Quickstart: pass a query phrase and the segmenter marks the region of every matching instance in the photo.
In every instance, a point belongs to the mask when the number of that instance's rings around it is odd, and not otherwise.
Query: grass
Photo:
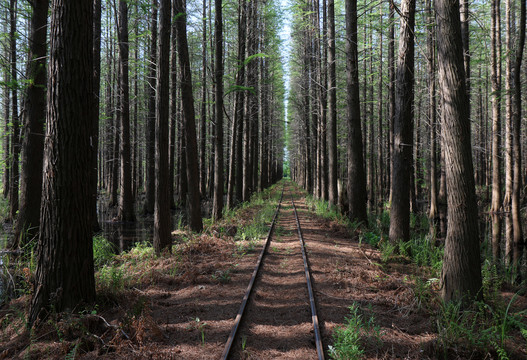
[[[381,342],[380,328],[374,324],[374,318],[372,316],[365,320],[358,304],[354,303],[349,307],[349,315],[345,320],[345,325],[335,329],[333,333],[333,344],[328,347],[328,353],[331,359],[340,360],[353,360],[363,358],[364,352],[364,342],[371,339],[379,343]]]

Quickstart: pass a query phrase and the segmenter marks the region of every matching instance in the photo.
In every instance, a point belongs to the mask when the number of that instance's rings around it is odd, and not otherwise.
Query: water
[[[133,222],[124,223],[122,222],[117,222],[109,220],[98,221],[102,229],[102,236],[109,241],[114,244],[116,249],[119,253],[130,249],[137,243],[143,242],[152,243],[153,235],[153,228],[154,224],[152,218],[143,218]]]

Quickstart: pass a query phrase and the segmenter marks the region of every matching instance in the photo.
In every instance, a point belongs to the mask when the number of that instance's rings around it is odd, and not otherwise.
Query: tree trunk
[[[91,169],[92,173],[90,177],[92,191],[91,202],[90,206],[92,215],[92,228],[94,232],[99,232],[101,228],[98,221],[97,214],[98,182],[98,160],[97,160],[99,149],[99,123],[100,101],[101,51],[101,13],[102,11],[101,0],[94,0],[93,31],[93,63],[94,67],[93,72],[93,76],[94,80],[93,87],[94,116],[92,121],[90,143],[92,152],[91,153]]]
[[[520,276],[519,268],[521,264],[524,243],[521,219],[521,208],[520,198],[522,186],[521,175],[522,166],[521,151],[521,130],[522,108],[521,95],[522,97],[521,84],[521,69],[525,44],[526,18],[526,0],[521,0],[520,19],[518,42],[514,67],[514,71],[513,86],[514,90],[513,105],[513,160],[514,164],[513,177],[512,206],[511,206],[513,229],[513,269],[516,275],[514,280],[518,282],[521,280]]]
[[[145,196],[145,201],[142,213],[149,214],[154,214],[155,194],[155,130],[156,108],[156,98],[155,93],[157,77],[156,72],[157,52],[158,0],[152,0],[152,15],[150,29],[151,35],[148,71],[148,89],[147,93],[148,99],[148,114],[146,120],[146,132],[145,136],[146,144],[146,173]]]
[[[461,40],[461,29],[458,0],[435,0],[435,6],[437,23],[438,49],[439,79],[443,96],[442,126],[444,133],[449,135],[443,137],[445,146],[448,195],[448,230],[445,245],[445,252],[441,277],[441,294],[444,301],[455,301],[462,300],[467,304],[474,298],[481,298],[481,272],[478,229],[478,214],[475,191],[471,149],[468,98],[465,86],[465,75],[463,63],[463,48]]]
[[[392,201],[390,211],[390,224],[389,237],[391,242],[396,242],[400,240],[408,241],[410,236],[410,205],[409,201],[410,189],[410,175],[412,159],[413,132],[412,128],[413,124],[414,78],[414,35],[415,13],[415,0],[403,0],[401,7],[401,19],[398,62],[396,90],[396,102],[394,124],[394,139],[392,159],[393,169],[391,176]]]
[[[434,32],[432,28],[428,26],[427,34],[428,66],[427,70],[429,75],[428,82],[428,113],[430,137],[430,185],[430,206],[429,213],[430,233],[432,237],[432,243],[434,243],[438,230],[438,218],[439,214],[438,203],[438,199],[437,160],[437,139],[436,135],[437,129],[436,124],[437,120],[436,113],[436,90],[435,41]],[[434,20],[432,11],[431,0],[426,0],[426,8],[428,23],[432,24]]]
[[[10,5],[9,9],[10,17],[10,32],[9,36],[10,42],[11,83],[13,84],[11,88],[12,97],[11,102],[12,109],[11,128],[11,145],[10,171],[9,210],[9,218],[13,223],[16,219],[17,213],[19,209],[19,162],[20,144],[18,102],[17,57],[16,35],[17,13],[17,0],[10,0]]]
[[[348,135],[347,147],[348,159],[348,177],[347,188],[349,207],[349,217],[352,221],[356,221],[367,224],[366,195],[366,175],[364,170],[363,147],[362,140],[360,106],[359,91],[358,56],[357,41],[357,0],[348,0],[345,2],[346,10],[346,38],[349,40],[346,42],[347,64],[347,113]]]
[[[23,146],[21,156],[21,178],[20,207],[15,228],[13,248],[23,245],[37,236],[40,223],[40,213],[42,186],[42,175],[44,140],[44,131],[46,112],[46,89],[47,83],[46,60],[47,48],[46,44],[47,26],[47,17],[49,5],[49,0],[35,2],[31,19],[31,26],[29,44],[29,61],[27,71],[27,78],[32,80],[34,85],[26,88],[24,99],[25,112]]]
[[[222,7],[222,0],[215,0],[215,71],[214,75],[215,79],[215,105],[216,109],[215,128],[215,153],[214,192],[212,218],[214,222],[222,218],[223,204],[224,182],[223,155],[223,66],[223,30]]]
[[[171,253],[171,226],[170,201],[166,198],[169,191],[169,110],[170,64],[171,0],[160,0],[159,7],[160,18],[159,21],[159,43],[158,47],[156,103],[155,150],[155,195],[154,218],[154,232],[153,243],[156,254],[159,255],[161,251],[167,249]]]
[[[336,205],[338,201],[337,184],[338,155],[337,152],[337,131],[336,86],[336,53],[335,30],[335,5],[334,0],[328,0],[328,60],[327,64],[328,68],[328,131],[327,135],[328,149],[328,199],[330,206]]]
[[[189,206],[189,223],[191,231],[200,232],[203,227],[201,215],[201,210],[199,188],[199,174],[197,154],[197,144],[194,105],[190,64],[187,39],[186,20],[186,15],[182,15],[175,18],[179,60],[181,75],[181,88],[183,109],[185,121],[186,149],[186,166],[188,182]],[[186,14],[185,9],[183,4],[183,0],[175,0],[175,14]]]
[[[120,192],[118,208],[118,217],[120,221],[135,221],[134,205],[131,182],[131,164],[130,141],[130,123],[129,100],[129,52],[128,29],[128,6],[126,0],[119,0],[119,17],[118,21],[119,37],[119,56],[120,70],[120,105],[119,110],[121,123],[120,140]]]
[[[500,50],[501,46],[500,25],[499,17],[500,11],[500,0],[492,0],[491,7],[491,77],[492,93],[491,97],[492,101],[492,195],[491,206],[492,228],[492,251],[494,262],[499,260],[501,236],[501,222],[499,214],[501,203],[501,176],[500,172],[501,164],[501,157],[500,153],[501,141],[501,115],[500,111],[501,97],[501,69]]]
[[[91,184],[87,180],[90,175],[90,129],[93,118],[93,22],[93,2],[89,0],[75,1],[53,0],[52,4],[50,53],[47,122],[44,156],[44,167],[40,233],[38,249],[38,260],[35,278],[35,288],[28,320],[30,327],[39,318],[46,316],[51,310],[59,312],[65,309],[78,309],[79,303],[92,303],[95,299],[95,288],[92,241],[92,227],[90,206]]]

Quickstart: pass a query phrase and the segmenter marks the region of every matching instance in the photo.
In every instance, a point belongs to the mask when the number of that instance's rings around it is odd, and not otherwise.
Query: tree
[[[438,191],[437,187],[438,183],[437,178],[437,139],[436,135],[437,129],[436,124],[437,120],[436,115],[436,68],[435,59],[436,57],[434,32],[430,24],[434,22],[431,1],[432,0],[426,0],[426,9],[428,22],[427,39],[427,46],[428,84],[428,113],[430,136],[430,197],[429,215],[430,229],[430,234],[435,238],[437,231],[438,219]]]
[[[501,222],[499,214],[501,203],[501,176],[500,172],[501,166],[501,157],[500,153],[501,145],[501,114],[500,110],[501,104],[501,46],[500,23],[499,19],[500,15],[500,0],[492,0],[491,5],[491,60],[492,110],[492,198],[491,203],[492,225],[492,253],[495,262],[499,257],[499,253],[501,237]]]
[[[459,13],[459,0],[435,0],[435,6],[437,26],[438,50],[439,81],[443,96],[442,129],[446,170],[448,206],[448,226],[441,279],[441,294],[444,301],[466,300],[481,297],[481,270],[479,249],[478,218],[471,150],[470,125],[468,113],[468,99],[465,83],[465,74],[463,60],[463,46],[461,40],[461,27]]]
[[[101,4],[101,0],[94,0],[93,31],[93,64],[94,62],[93,75],[94,80],[93,97],[94,116],[92,122],[90,140],[91,138],[91,173],[90,178],[92,193],[90,203],[93,230],[96,232],[100,230],[100,226],[98,222],[97,213],[98,181],[98,159],[97,161],[99,142],[99,127],[100,97],[101,59],[101,16],[102,9]]]
[[[119,0],[119,7],[118,25],[120,78],[119,85],[119,98],[120,131],[120,191],[118,211],[118,218],[122,221],[135,221],[134,202],[132,191],[131,155],[130,146],[130,122],[129,99],[129,49],[128,26],[128,4],[126,0]]]
[[[189,224],[192,231],[200,232],[203,226],[202,221],[199,188],[199,174],[197,154],[197,145],[195,119],[194,104],[194,100],[192,90],[192,84],[186,27],[186,19],[187,15],[183,4],[183,0],[175,0],[174,4],[177,40],[180,70],[181,74],[181,87],[183,110],[185,122],[186,154],[186,169],[188,181],[189,207]]]
[[[212,217],[215,221],[221,219],[223,208],[224,179],[223,160],[223,73],[224,69],[223,64],[223,30],[222,7],[222,0],[215,0],[215,71],[214,75],[215,81],[215,105],[216,109],[215,128],[215,150],[214,191]]]
[[[19,207],[19,162],[20,144],[18,104],[18,89],[17,53],[16,35],[17,15],[17,0],[10,0],[9,6],[10,24],[9,40],[10,48],[11,81],[13,85],[11,87],[11,104],[12,108],[11,129],[11,147],[9,193],[9,218],[14,222],[16,218]]]
[[[157,41],[157,36],[158,0],[152,0],[152,15],[150,28],[151,36],[148,71],[148,113],[146,121],[146,170],[145,201],[143,211],[146,214],[152,214],[154,211],[155,195],[155,130],[156,108],[155,94],[156,84]]]
[[[522,0],[520,8],[520,18],[518,42],[516,50],[516,56],[514,64],[513,81],[514,94],[513,101],[513,184],[511,208],[513,228],[513,269],[519,274],[518,270],[522,256],[522,248],[524,244],[523,234],[521,221],[520,202],[520,194],[522,186],[521,171],[521,140],[520,136],[521,132],[522,104],[521,69],[525,44],[526,18],[526,0]]]
[[[391,188],[390,225],[389,235],[390,241],[395,242],[400,240],[408,241],[410,236],[410,205],[409,201],[410,189],[410,176],[412,160],[413,129],[414,71],[414,37],[415,15],[415,0],[403,0],[401,4],[401,21],[397,70],[395,115],[393,128],[394,136],[392,159]]]
[[[29,60],[27,70],[27,78],[31,80],[33,85],[26,87],[24,97],[24,118],[23,140],[21,158],[21,176],[20,207],[15,228],[13,248],[19,247],[19,240],[27,241],[37,237],[40,220],[40,213],[42,186],[42,175],[44,140],[43,136],[46,116],[46,89],[47,83],[46,60],[47,48],[46,44],[47,24],[47,17],[49,5],[49,0],[44,0],[33,3],[33,10],[31,18],[31,26],[29,44]]]
[[[90,173],[90,128],[93,117],[93,36],[93,0],[53,0],[51,18],[49,74],[44,162],[43,188],[35,288],[28,321],[30,326],[52,309],[59,312],[65,309],[75,309],[82,302],[89,303],[95,300],[95,290],[90,203],[91,192],[89,179]]]
[[[346,46],[347,60],[346,64],[347,78],[347,112],[348,134],[347,148],[348,158],[348,174],[347,190],[349,201],[349,216],[352,221],[358,221],[367,224],[366,197],[366,175],[364,169],[363,148],[362,139],[360,110],[359,87],[358,60],[357,37],[357,0],[346,0]]]
[[[156,254],[160,254],[161,250],[166,249],[170,251],[171,241],[171,226],[170,201],[165,197],[169,192],[169,160],[168,156],[169,146],[169,100],[170,68],[169,62],[170,58],[171,8],[171,0],[160,0],[159,40],[157,81],[156,98],[155,149],[155,198],[154,221],[154,234],[153,243]]]
[[[335,5],[334,0],[329,0],[328,5],[328,89],[328,121],[327,125],[328,169],[328,186],[329,196],[328,200],[330,205],[336,205],[338,200],[337,187],[337,131],[336,86],[336,62],[335,53],[336,49],[335,36]]]

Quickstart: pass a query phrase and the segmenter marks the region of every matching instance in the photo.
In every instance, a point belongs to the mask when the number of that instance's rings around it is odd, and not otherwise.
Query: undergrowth
[[[365,320],[358,304],[354,303],[349,308],[349,315],[345,319],[345,325],[335,329],[333,333],[333,344],[328,346],[328,353],[331,359],[340,360],[350,360],[361,359],[364,354],[364,343],[373,341],[378,345],[382,345],[380,327],[374,323],[374,317],[371,316]]]

